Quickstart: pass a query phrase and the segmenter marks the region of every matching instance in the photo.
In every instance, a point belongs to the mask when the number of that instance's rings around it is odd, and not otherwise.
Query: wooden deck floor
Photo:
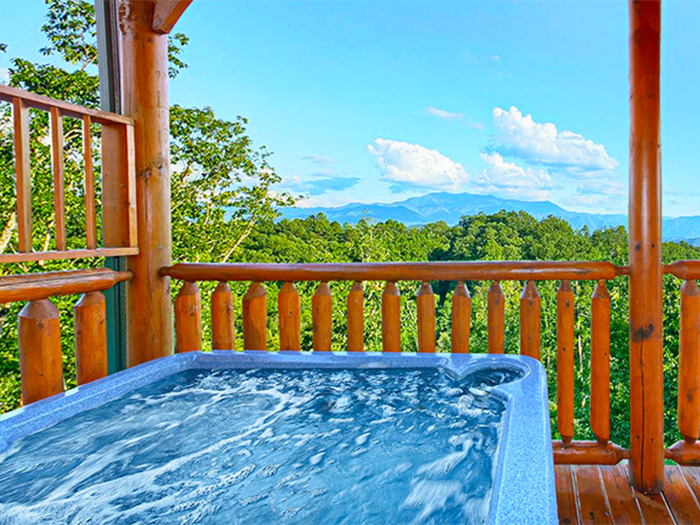
[[[700,468],[690,467],[666,466],[666,487],[662,495],[650,496],[637,493],[630,487],[627,472],[627,465],[623,463],[615,466],[555,466],[560,523],[571,524],[686,524],[700,524]]]

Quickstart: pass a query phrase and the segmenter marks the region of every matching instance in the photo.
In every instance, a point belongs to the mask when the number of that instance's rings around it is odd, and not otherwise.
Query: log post
[[[222,281],[217,286],[211,296],[211,315],[212,337],[212,350],[235,350],[235,332],[233,298],[230,288],[227,283]]]
[[[253,282],[244,296],[242,302],[243,331],[244,343],[244,350],[267,350],[267,295],[265,287],[260,282]]]
[[[661,202],[660,71],[661,0],[629,0],[630,26],[630,119],[629,206],[629,256],[630,278],[629,297],[630,319],[630,398],[631,456],[629,471],[635,489],[645,493],[660,493],[664,486],[663,381],[662,321]]]
[[[136,183],[137,223],[139,254],[128,258],[127,266],[135,276],[127,286],[127,366],[132,366],[173,353],[173,313],[170,292],[170,279],[159,275],[160,269],[171,264],[172,253],[171,232],[171,207],[169,157],[168,36],[152,31],[155,0],[123,0],[120,5],[120,26],[122,41],[123,64],[122,86],[124,115],[134,118]]]
[[[541,338],[541,299],[534,280],[529,280],[523,289],[520,301],[520,354],[540,360]]]
[[[499,282],[495,281],[489,289],[487,301],[488,305],[487,314],[488,348],[488,353],[504,354],[505,320],[505,300],[503,292]]]
[[[18,326],[22,397],[23,406],[59,393],[63,391],[62,359],[58,308],[47,298],[29,302],[25,305],[19,314]]]
[[[394,282],[386,282],[381,298],[382,326],[382,352],[401,352],[401,299],[399,290]]]
[[[297,351],[301,350],[300,319],[301,315],[300,298],[294,283],[290,282],[286,282],[279,291],[278,296],[278,310],[280,350],[290,350]]]
[[[451,353],[469,353],[470,331],[472,303],[468,290],[464,282],[458,282],[452,297]]]
[[[82,295],[74,307],[74,316],[76,359],[77,384],[81,385],[107,376],[108,372],[107,347],[106,303],[104,294],[100,290]]]
[[[591,315],[591,383],[590,390],[591,394],[590,417],[592,430],[599,444],[606,445],[610,438],[610,314],[611,310],[610,297],[605,280],[600,280],[597,285],[592,296]]]
[[[355,281],[347,298],[347,351],[352,352],[360,352],[364,351],[364,299],[362,283]]]
[[[574,326],[574,294],[569,281],[562,281],[557,294],[557,405],[558,429],[565,446],[572,442],[574,434],[574,378],[575,362],[574,357],[575,353],[574,346],[575,339]]]
[[[421,284],[417,296],[417,328],[418,352],[425,353],[435,353],[436,349],[436,330],[435,307],[435,297],[430,282],[426,281]]]
[[[184,282],[181,287],[175,300],[176,351],[179,353],[193,351],[202,351],[201,303],[201,296],[197,284],[193,282]]]
[[[332,299],[330,287],[327,282],[320,282],[312,299],[312,318],[313,340],[313,351],[331,351],[332,335]]]
[[[700,427],[700,290],[695,280],[686,280],[681,288],[681,309],[679,337],[678,394],[678,428],[686,443],[693,444],[698,440]]]

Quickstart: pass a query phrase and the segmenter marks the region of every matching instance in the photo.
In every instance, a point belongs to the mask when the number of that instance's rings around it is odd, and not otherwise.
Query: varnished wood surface
[[[700,468],[665,465],[665,488],[661,494],[650,496],[637,492],[631,487],[628,472],[628,465],[624,462],[613,466],[597,466],[593,465],[577,466],[559,465],[555,466],[559,520],[563,524],[645,524],[649,525],[678,524],[700,524]]]

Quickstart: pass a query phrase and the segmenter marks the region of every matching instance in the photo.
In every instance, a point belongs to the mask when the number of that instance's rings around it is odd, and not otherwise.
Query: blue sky
[[[195,0],[176,27],[191,38],[184,58],[191,66],[171,84],[171,102],[191,106],[212,106],[221,117],[247,116],[251,138],[274,152],[273,165],[284,178],[284,189],[307,196],[300,205],[340,205],[350,202],[390,202],[434,191],[482,193],[527,200],[548,199],[568,209],[597,212],[625,212],[627,205],[628,147],[627,6],[625,1],[535,2],[326,2],[264,2]],[[663,7],[662,118],[664,193],[664,216],[700,214],[698,174],[700,95],[700,34],[688,20],[700,20],[700,2],[666,1]],[[36,59],[43,40],[39,30],[44,12],[43,2],[33,0],[1,0],[14,14],[0,19],[0,40],[9,44],[8,54],[0,55],[0,68],[7,68],[12,55]]]

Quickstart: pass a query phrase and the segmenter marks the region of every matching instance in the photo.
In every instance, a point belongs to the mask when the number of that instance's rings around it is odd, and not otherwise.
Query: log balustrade
[[[27,404],[63,392],[64,385],[59,316],[59,310],[50,298],[58,296],[80,294],[74,308],[76,366],[78,386],[90,382],[107,375],[107,346],[105,298],[102,292],[123,281],[131,279],[131,272],[119,272],[104,268],[96,269],[19,275],[0,277],[0,303],[27,301],[20,313],[18,322],[20,367],[22,387],[22,403]]]
[[[554,443],[555,462],[565,464],[615,464],[629,456],[629,451],[610,442],[610,296],[605,282],[628,272],[627,268],[604,262],[517,262],[354,263],[308,264],[225,264],[185,263],[163,268],[160,275],[183,281],[175,300],[176,352],[183,352],[202,349],[201,295],[196,283],[204,281],[219,282],[211,298],[212,349],[234,350],[234,304],[228,282],[251,282],[242,300],[241,322],[243,329],[243,342],[239,349],[267,351],[268,317],[266,282],[283,282],[278,294],[279,348],[285,350],[331,351],[333,291],[329,283],[341,281],[353,283],[346,300],[347,346],[343,349],[352,352],[364,351],[364,297],[363,282],[385,282],[381,296],[382,350],[387,353],[413,350],[401,347],[401,296],[396,283],[407,281],[418,282],[415,298],[417,325],[417,352],[429,353],[436,352],[436,331],[435,296],[430,282],[457,281],[452,295],[451,352],[469,353],[472,301],[466,282],[475,281],[493,282],[487,293],[488,315],[488,353],[503,353],[505,337],[505,298],[501,283],[507,281],[520,281],[524,284],[520,302],[520,353],[539,360],[541,353],[541,300],[536,281],[558,281],[557,304],[557,403],[558,431],[562,439]],[[574,325],[574,293],[570,281],[595,281],[596,285],[591,301],[591,426],[596,442],[574,441]],[[319,282],[311,301],[313,341],[311,349],[301,347],[301,301],[295,284],[301,282]]]
[[[91,109],[6,86],[0,84],[0,100],[12,104],[17,236],[17,253],[0,253],[0,263],[6,263],[113,256],[126,256],[138,254],[136,222],[134,127],[133,120],[120,115]],[[55,250],[35,252],[32,240],[31,172],[30,131],[30,108],[47,112],[50,124]],[[78,119],[81,123],[82,135],[82,158],[84,169],[85,219],[85,247],[68,249],[66,242],[64,118]],[[102,223],[103,243],[98,241],[97,201],[93,155],[93,125],[99,125],[101,139]]]

